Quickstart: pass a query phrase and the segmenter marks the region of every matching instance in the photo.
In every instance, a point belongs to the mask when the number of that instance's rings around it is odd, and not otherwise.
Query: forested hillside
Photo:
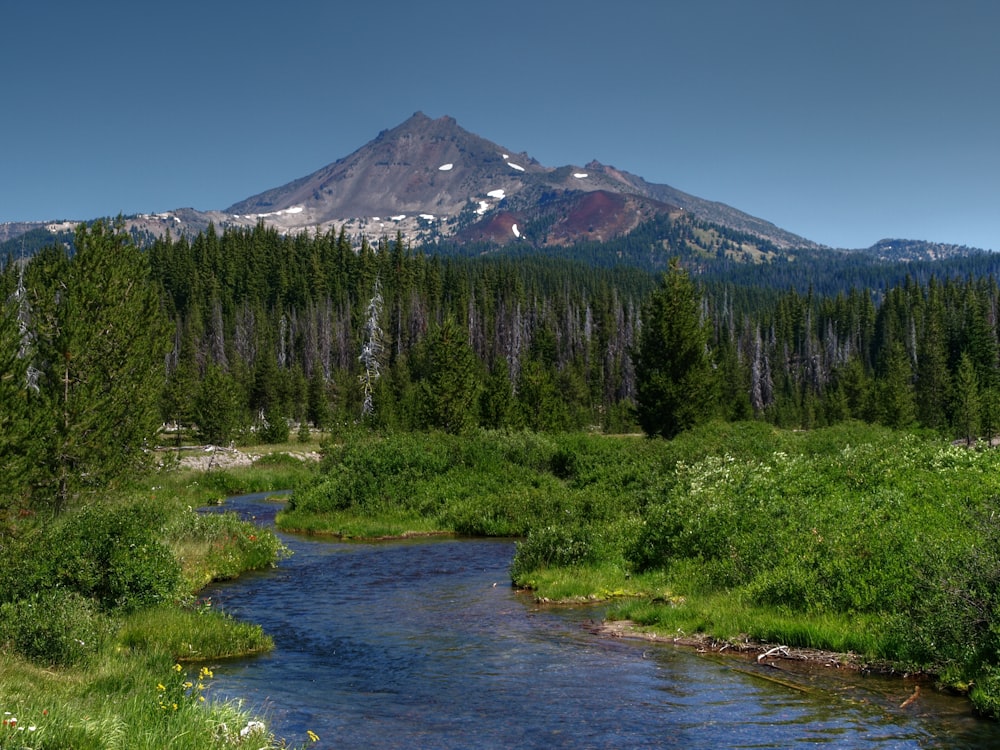
[[[1000,425],[997,312],[1000,295],[989,255],[912,265],[913,276],[886,283],[902,266],[881,265],[883,283],[826,293],[779,284],[789,267],[799,274],[799,259],[757,262],[727,276],[716,266],[698,264],[705,252],[675,253],[632,238],[658,268],[679,257],[665,276],[625,264],[608,267],[565,258],[492,252],[479,257],[430,255],[397,239],[353,244],[344,233],[284,235],[265,227],[205,231],[192,239],[164,237],[141,253],[124,230],[101,223],[78,232],[73,253],[61,245],[47,248],[25,264],[7,261],[2,278],[3,459],[29,476],[48,464],[61,503],[73,490],[72,476],[99,479],[98,465],[126,466],[158,423],[180,426],[207,442],[285,439],[296,424],[336,429],[363,421],[384,428],[430,428],[457,431],[476,425],[492,428],[638,430],[642,408],[636,358],[652,292],[678,273],[691,283],[697,301],[693,331],[709,363],[697,380],[700,408],[690,417],[755,418],[790,427],[812,427],[854,418],[901,427],[919,425],[966,439],[995,433]],[[113,433],[116,449],[88,454],[85,447]],[[750,238],[717,237],[722,256]],[[683,342],[663,349],[667,361],[683,348]]]

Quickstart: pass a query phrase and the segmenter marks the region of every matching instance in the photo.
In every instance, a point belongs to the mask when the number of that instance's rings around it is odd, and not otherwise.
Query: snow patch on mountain
[[[248,215],[248,217],[265,218],[284,215],[296,215],[304,212],[304,206],[293,206],[287,209],[283,209],[272,212],[260,213],[253,215]],[[236,219],[240,218],[240,214],[235,214],[232,216]]]

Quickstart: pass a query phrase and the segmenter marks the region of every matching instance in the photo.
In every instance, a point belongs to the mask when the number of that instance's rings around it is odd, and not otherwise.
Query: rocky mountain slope
[[[626,233],[652,216],[683,212],[767,239],[779,247],[816,247],[812,242],[728,206],[694,197],[665,185],[650,184],[641,178],[595,161],[582,166],[546,167],[525,152],[515,152],[462,129],[451,117],[431,119],[419,111],[397,127],[383,132],[359,150],[305,177],[241,201],[225,210],[227,222],[263,219],[286,229],[346,224],[351,231],[378,235],[399,230],[412,239],[432,240],[441,237],[502,242],[525,239],[539,245],[563,244],[582,239],[603,240]]]

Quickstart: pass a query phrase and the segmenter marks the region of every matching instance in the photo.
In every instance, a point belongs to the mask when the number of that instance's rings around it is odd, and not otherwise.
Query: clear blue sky
[[[469,0],[334,2],[328,0],[121,2],[37,2],[4,3],[0,41],[0,221],[74,219],[180,208],[219,209],[332,163],[419,110],[432,117],[451,115],[466,129],[552,167],[598,160],[707,199],[722,201],[818,242],[837,247],[866,247],[885,237],[924,239],[1000,250],[1000,3],[990,0],[843,0],[834,4],[793,0]]]

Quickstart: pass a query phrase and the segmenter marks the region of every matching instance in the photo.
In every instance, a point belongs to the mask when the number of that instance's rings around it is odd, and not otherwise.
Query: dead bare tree
[[[382,332],[379,323],[383,302],[380,290],[380,282],[377,276],[374,285],[374,293],[368,305],[366,321],[364,327],[364,338],[361,355],[359,359],[365,369],[360,378],[364,395],[362,407],[362,418],[369,417],[374,413],[373,393],[375,384],[380,376],[380,362],[379,357],[382,351]]]

